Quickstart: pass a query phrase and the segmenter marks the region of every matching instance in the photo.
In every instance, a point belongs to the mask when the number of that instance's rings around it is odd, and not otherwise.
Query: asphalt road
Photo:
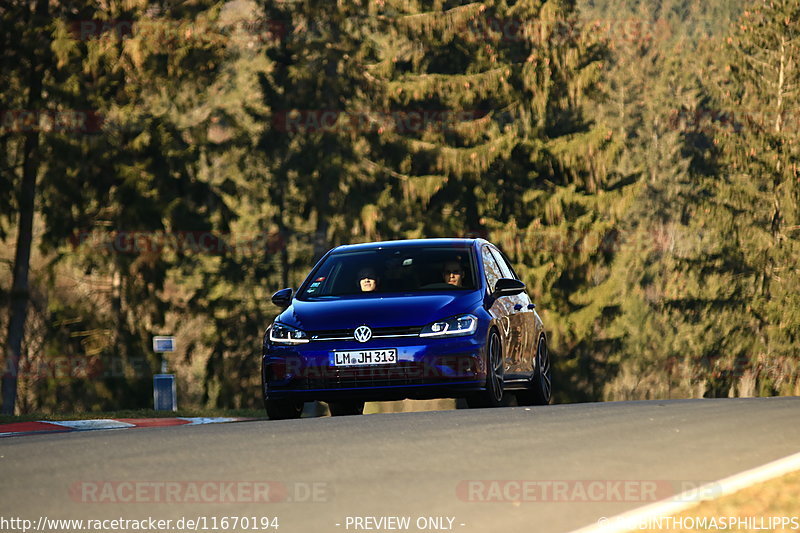
[[[601,403],[393,414],[175,427],[82,432],[0,439],[0,517],[92,519],[172,519],[205,517],[205,526],[211,531],[214,517],[279,517],[279,533],[357,531],[559,532],[572,530],[647,503],[800,451],[800,398],[771,398]],[[408,529],[390,529],[397,523],[356,522],[354,517],[410,517]],[[212,503],[233,494],[236,503]]]

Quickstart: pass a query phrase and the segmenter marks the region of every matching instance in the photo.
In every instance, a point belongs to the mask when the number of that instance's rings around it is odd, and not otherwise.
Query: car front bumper
[[[485,384],[486,375],[484,351],[485,339],[477,335],[448,338],[423,338],[417,337],[389,338],[360,343],[353,341],[320,341],[292,346],[266,344],[262,362],[262,374],[265,399],[293,399],[298,401],[358,399],[369,401],[394,400],[408,398],[420,399],[464,396],[470,392],[480,390]],[[354,366],[333,366],[334,351],[388,349],[397,349],[398,361],[394,364]]]

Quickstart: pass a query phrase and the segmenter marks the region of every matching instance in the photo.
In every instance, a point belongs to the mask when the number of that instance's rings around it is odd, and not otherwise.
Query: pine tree
[[[614,230],[607,235],[611,262],[600,276],[601,283],[575,295],[572,300],[586,305],[578,314],[586,351],[594,354],[595,365],[588,374],[596,377],[593,389],[607,399],[630,399],[728,394],[721,392],[729,357],[743,346],[737,318],[744,310],[743,299],[735,290],[738,275],[722,262],[729,239],[726,230],[709,224],[718,167],[706,123],[707,100],[700,80],[708,65],[698,60],[715,57],[712,34],[724,26],[724,18],[714,18],[711,28],[704,25],[715,4],[699,6],[679,1],[661,4],[654,10],[645,5],[606,5],[603,10],[584,13],[589,22],[609,30],[609,46],[613,54],[603,84],[607,97],[597,110],[597,119],[607,124],[614,138],[608,170],[620,194]]]
[[[265,97],[272,108],[271,125],[260,144],[271,166],[273,179],[270,188],[270,202],[276,206],[275,221],[285,241],[294,245],[302,255],[283,259],[284,285],[289,284],[289,272],[294,272],[292,282],[299,283],[298,275],[310,261],[317,259],[333,245],[351,241],[357,233],[353,229],[360,217],[363,198],[359,192],[371,173],[362,164],[364,125],[360,120],[369,90],[363,67],[370,53],[369,45],[376,19],[364,14],[369,2],[356,0],[345,2],[308,2],[286,5],[273,13],[282,26],[282,36],[268,54],[275,63],[274,73],[267,85]]]
[[[97,130],[56,132],[48,137],[48,167],[43,179],[43,212],[47,227],[44,245],[61,252],[60,265],[79,269],[107,287],[98,299],[100,313],[112,335],[100,354],[106,363],[122,358],[126,374],[109,382],[102,400],[112,407],[148,405],[149,376],[160,364],[150,350],[151,335],[172,332],[178,314],[198,315],[211,320],[209,340],[193,338],[183,354],[191,362],[194,344],[212,344],[212,353],[241,353],[239,341],[213,333],[228,331],[232,315],[214,315],[212,294],[224,294],[232,279],[241,279],[241,258],[232,253],[239,199],[247,185],[235,179],[236,157],[252,149],[262,128],[256,117],[265,113],[261,103],[259,75],[269,68],[265,55],[247,51],[264,43],[219,3],[209,2],[188,7],[153,7],[144,2],[100,9],[89,5],[79,15],[105,30],[78,35],[69,19],[56,19],[53,48],[59,61],[51,96],[67,109],[88,109],[104,120]],[[211,236],[211,250],[192,240],[200,236]],[[134,361],[147,361],[145,368],[133,369]],[[75,249],[62,244],[70,241],[82,244]],[[224,364],[212,376],[225,375]],[[248,368],[247,381],[252,381],[253,370]],[[236,298],[230,293],[222,305]]]
[[[748,307],[742,319],[748,331],[747,347],[731,370],[730,389],[739,394],[774,394],[795,391],[798,381],[798,360],[796,351],[800,330],[800,306],[795,288],[800,281],[796,259],[800,251],[800,211],[800,189],[798,181],[800,166],[800,140],[796,112],[800,105],[800,6],[796,1],[759,1],[749,4],[737,24],[736,31],[727,39],[717,84],[711,86],[716,104],[729,120],[719,126],[715,140],[724,156],[725,170],[716,190],[721,202],[715,218],[725,220],[735,247],[728,261],[740,260]]]
[[[37,184],[41,168],[39,153],[40,147],[40,133],[38,121],[38,114],[43,102],[43,88],[46,73],[51,62],[49,46],[50,40],[46,33],[49,15],[49,3],[45,0],[35,2],[25,2],[15,10],[10,10],[3,15],[3,22],[10,22],[9,28],[21,30],[19,42],[10,32],[3,36],[3,41],[8,42],[11,53],[2,53],[3,61],[21,59],[19,67],[12,66],[6,91],[17,89],[24,95],[24,112],[35,117],[33,123],[27,122],[23,124],[21,139],[8,140],[4,131],[2,140],[3,158],[1,162],[14,161],[14,165],[3,169],[3,174],[12,177],[0,180],[0,188],[8,189],[14,187],[17,191],[16,202],[0,201],[0,205],[15,206],[17,215],[17,236],[9,303],[8,333],[6,339],[2,382],[3,414],[14,414],[17,393],[18,373],[30,298],[29,268],[33,241],[33,225]],[[16,148],[19,152],[18,161],[11,151]],[[15,135],[16,126],[11,125],[11,135]],[[21,101],[8,97],[5,91],[6,101]]]

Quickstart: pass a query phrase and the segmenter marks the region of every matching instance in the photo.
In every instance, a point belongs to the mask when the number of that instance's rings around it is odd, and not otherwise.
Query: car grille
[[[390,386],[422,385],[436,383],[445,383],[450,380],[472,379],[479,370],[480,362],[467,353],[440,358],[434,366],[419,362],[400,362],[396,364],[383,366],[325,367],[307,367],[295,380],[295,384],[298,388],[313,389],[333,389]]]
[[[399,363],[390,367],[371,366],[365,367],[327,368],[323,376],[306,378],[304,385],[310,389],[331,389],[359,387],[395,386],[424,384],[426,379],[422,366],[415,363]]]
[[[413,327],[402,327],[376,328],[372,329],[372,338],[383,338],[406,337],[418,336],[422,328],[418,326]],[[309,332],[310,340],[313,341],[338,340],[354,340],[354,329],[339,329],[337,330],[322,330]]]

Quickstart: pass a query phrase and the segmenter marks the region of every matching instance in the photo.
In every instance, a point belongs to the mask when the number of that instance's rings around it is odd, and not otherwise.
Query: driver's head
[[[443,273],[443,278],[446,283],[456,286],[460,287],[462,285],[463,277],[463,271],[460,265],[457,261],[448,261],[445,265]]]
[[[374,292],[377,288],[378,278],[376,273],[374,269],[370,268],[362,268],[358,274],[358,278],[359,286],[362,292]]]

